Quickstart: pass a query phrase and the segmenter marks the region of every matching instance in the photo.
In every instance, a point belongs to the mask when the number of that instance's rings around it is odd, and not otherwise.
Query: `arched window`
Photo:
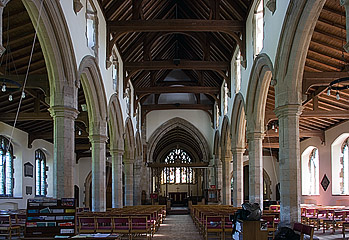
[[[348,185],[349,177],[349,138],[347,138],[344,142],[341,149],[342,151],[342,155],[340,158],[340,186],[341,194],[345,194],[345,195],[349,194],[349,183]]]
[[[46,196],[47,192],[46,175],[46,157],[43,151],[39,149],[35,151],[35,170],[36,174],[35,179],[35,184],[36,190],[35,192],[36,196]]]
[[[113,63],[112,70],[113,87],[113,90],[116,92],[118,92],[118,65],[119,67],[118,61],[114,61]]]
[[[233,75],[235,80],[235,93],[238,93],[240,91],[241,85],[241,53],[239,50],[236,55],[234,66],[234,70],[235,70]]]
[[[313,147],[310,147],[306,149],[302,155],[302,194],[305,195],[318,195],[319,193],[319,158],[318,149]]]
[[[13,150],[12,146],[7,138],[0,136],[0,154],[1,158],[0,165],[0,196],[12,197],[13,195]]]
[[[264,9],[263,0],[261,0],[257,3],[256,7],[253,20],[253,25],[254,29],[253,33],[254,57],[256,57],[261,51],[263,47],[264,29],[264,22],[263,15]]]
[[[168,183],[169,184],[191,183],[192,185],[194,182],[194,173],[193,169],[189,166],[192,161],[190,157],[186,152],[181,149],[178,149],[178,148],[173,150],[169,153],[165,159],[165,163],[169,164],[182,163],[188,164],[188,167],[170,167],[165,168],[162,172],[161,183],[164,184]]]
[[[94,5],[92,0],[87,0],[86,17],[86,30],[87,46],[94,52],[94,56],[97,56],[98,50],[98,22],[97,11]]]
[[[224,80],[223,89],[223,97],[224,95],[223,102],[223,111],[224,115],[227,115],[228,113],[228,87],[226,82]]]

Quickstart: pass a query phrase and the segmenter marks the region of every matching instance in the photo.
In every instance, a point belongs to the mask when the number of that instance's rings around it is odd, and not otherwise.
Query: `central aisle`
[[[198,231],[194,224],[190,215],[168,215],[163,223],[155,234],[153,239],[158,240],[177,240],[179,239],[184,240],[188,239],[193,240],[202,240],[202,237],[200,236]]]

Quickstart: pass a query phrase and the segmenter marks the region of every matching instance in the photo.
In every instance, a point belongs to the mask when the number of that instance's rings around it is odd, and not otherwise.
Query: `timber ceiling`
[[[134,87],[138,103],[142,105],[151,105],[143,109],[143,117],[151,110],[170,109],[198,109],[213,112],[213,105],[218,96],[224,78],[228,78],[230,71],[230,63],[235,49],[238,44],[244,50],[244,26],[252,1],[248,0],[170,0],[166,1],[148,0],[98,0],[107,20],[108,30],[112,37],[109,48],[109,56],[111,47],[115,45],[118,49],[124,62],[126,81],[131,80]],[[158,103],[159,95],[164,93],[166,87],[166,93],[174,94],[186,92],[195,95],[196,104],[179,104],[175,102],[165,105]],[[184,72],[187,77],[185,80],[167,81],[168,76],[174,68]],[[202,94],[211,101],[205,104],[201,104]],[[155,99],[153,102],[148,99]]]
[[[325,141],[324,135],[324,131],[333,127],[344,121],[349,120],[349,111],[348,107],[349,95],[349,90],[339,90],[340,100],[336,99],[337,90],[331,90],[329,95],[327,95],[328,87],[331,81],[344,77],[349,77],[349,54],[342,48],[346,42],[346,17],[344,7],[340,6],[340,1],[336,0],[327,0],[321,12],[313,33],[306,59],[304,70],[302,93],[307,97],[303,99],[303,110],[299,124],[301,140],[309,137],[316,136],[320,137],[322,141]],[[264,147],[278,148],[277,140],[278,134],[271,128],[273,122],[277,126],[277,121],[271,121],[268,125],[267,137],[264,141]],[[269,88],[266,111],[266,116],[272,116],[271,112],[275,106],[275,96],[274,87]],[[345,85],[349,85],[349,82],[344,82]],[[335,87],[344,85],[336,84]],[[275,118],[275,116],[269,119]]]

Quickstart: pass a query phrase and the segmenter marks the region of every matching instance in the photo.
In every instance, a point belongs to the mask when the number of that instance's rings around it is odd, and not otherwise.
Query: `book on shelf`
[[[75,213],[76,210],[74,209],[65,209],[65,213]]]
[[[75,200],[74,198],[62,198],[61,201],[61,206],[72,206],[73,208]]]
[[[63,216],[63,220],[74,220],[75,218],[75,216]]]
[[[64,213],[64,209],[52,209],[52,213]]]
[[[58,223],[58,226],[74,226],[74,223],[72,222],[66,222],[62,223]]]
[[[50,213],[53,211],[51,209],[47,207],[47,208],[40,209],[39,212],[42,213]]]

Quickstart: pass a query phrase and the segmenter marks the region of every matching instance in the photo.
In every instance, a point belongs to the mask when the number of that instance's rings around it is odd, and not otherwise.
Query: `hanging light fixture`
[[[83,135],[82,134],[81,130],[79,130],[78,133],[79,136]]]
[[[10,100],[8,101],[12,101],[13,99],[13,98],[12,94],[10,94],[8,99]]]
[[[2,85],[2,92],[6,92],[6,84],[4,82]]]
[[[21,96],[23,99],[27,96],[26,95],[24,91],[23,90]]]
[[[347,89],[349,89],[349,85],[343,85],[344,82],[349,82],[349,77],[343,77],[345,78],[340,78],[333,81],[329,84],[327,91],[327,95],[330,96],[331,94],[331,90],[335,90],[336,92],[336,99],[339,100],[340,98],[340,96],[339,91]]]
[[[336,95],[336,99],[339,100],[340,98],[339,92],[337,91]]]

